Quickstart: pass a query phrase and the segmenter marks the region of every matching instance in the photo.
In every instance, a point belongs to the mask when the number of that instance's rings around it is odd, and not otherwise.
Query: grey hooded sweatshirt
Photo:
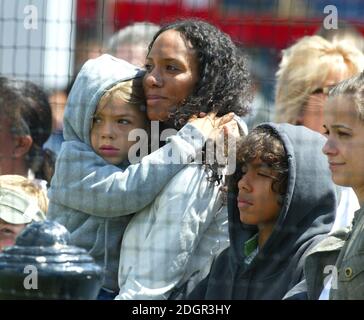
[[[202,281],[189,296],[189,299],[282,299],[286,292],[302,280],[304,259],[309,249],[322,240],[332,227],[335,217],[337,199],[336,190],[332,182],[327,160],[321,151],[325,138],[321,135],[302,126],[295,126],[287,124],[278,124],[267,123],[260,126],[270,126],[275,130],[283,142],[288,158],[289,167],[287,189],[278,219],[272,233],[258,253],[249,264],[245,264],[244,244],[258,232],[257,227],[241,223],[237,202],[237,182],[241,176],[238,172],[234,175],[228,195],[228,204],[230,247],[223,251],[213,265],[209,276]]]
[[[86,249],[105,270],[104,288],[114,291],[118,290],[117,276],[121,242],[124,231],[132,213],[139,211],[152,202],[161,190],[176,173],[195,158],[205,142],[205,138],[196,128],[189,124],[184,127],[175,135],[170,137],[166,145],[142,159],[140,163],[128,166],[124,166],[124,170],[107,162],[93,151],[90,141],[90,132],[93,115],[102,96],[106,91],[120,82],[143,76],[144,71],[124,61],[106,54],[94,59],[88,60],[84,65],[78,75],[73,86],[68,99],[64,119],[64,135],[65,139],[57,159],[55,171],[48,194],[50,201],[47,217],[62,224],[70,231],[72,244]],[[171,151],[173,155],[173,163],[171,163]]]

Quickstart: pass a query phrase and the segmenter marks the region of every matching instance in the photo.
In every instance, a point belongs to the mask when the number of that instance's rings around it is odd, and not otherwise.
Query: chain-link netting
[[[119,299],[185,299],[190,292],[194,298],[280,299],[302,279],[305,256],[328,232],[349,225],[359,204],[352,188],[364,180],[350,179],[352,175],[360,175],[361,166],[347,160],[350,171],[339,174],[344,157],[362,155],[360,139],[334,144],[330,126],[341,110],[330,116],[325,115],[324,107],[331,89],[339,82],[360,73],[364,68],[364,6],[361,0],[81,0],[0,0],[0,175],[21,175],[32,181],[49,196],[49,218],[65,225],[70,233],[68,243],[84,248],[103,269],[103,297],[109,298],[120,292]],[[29,222],[34,205],[27,195],[20,208],[0,185],[0,248],[14,244],[17,235]],[[177,20],[185,21],[192,18],[205,21],[219,29],[214,31],[205,25],[179,25],[180,39],[165,31],[154,37],[160,28]],[[222,133],[223,121],[219,118],[234,111],[236,122]],[[298,127],[266,125],[253,132],[254,127],[264,122],[289,123]],[[235,141],[238,135],[246,136],[249,132],[251,147]],[[344,155],[340,163],[330,160],[339,149]],[[193,290],[210,273],[211,280]],[[126,137],[132,129],[138,129],[131,139]],[[103,54],[129,61],[133,66]],[[226,137],[228,131],[234,135],[232,142]],[[11,293],[15,296],[23,294],[14,289]],[[338,108],[336,99],[331,106]]]

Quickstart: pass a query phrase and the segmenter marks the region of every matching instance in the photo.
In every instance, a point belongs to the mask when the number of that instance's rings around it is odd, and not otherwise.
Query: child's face
[[[325,134],[328,140],[323,148],[323,152],[328,158],[329,166],[332,174],[332,178],[335,183],[339,185],[352,187],[356,193],[363,194],[364,184],[364,122],[360,120],[352,98],[346,95],[341,95],[329,99],[324,108],[324,120]]]
[[[242,223],[260,226],[274,225],[278,217],[281,208],[278,202],[279,195],[272,190],[272,183],[277,174],[259,159],[255,158],[253,161],[242,168],[243,174],[241,178],[238,182],[238,187],[239,191],[237,201],[240,214],[240,219]]]
[[[94,116],[91,132],[91,144],[95,152],[111,164],[117,165],[128,158],[128,154],[129,148],[137,141],[128,141],[129,132],[135,129],[146,129],[147,123],[146,114],[140,110],[138,106],[131,105],[119,98],[111,97],[104,106],[98,106]]]
[[[12,246],[16,243],[15,242],[16,238],[20,232],[24,229],[26,225],[24,224],[10,224],[5,221],[1,219],[0,220],[0,253],[5,247]]]

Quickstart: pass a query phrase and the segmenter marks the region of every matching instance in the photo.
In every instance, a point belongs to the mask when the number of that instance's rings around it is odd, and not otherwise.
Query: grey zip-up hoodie
[[[241,223],[237,202],[238,191],[236,186],[239,179],[239,173],[235,174],[233,186],[229,191],[228,200],[230,246],[216,260],[208,277],[203,280],[190,295],[188,299],[282,299],[286,292],[303,279],[303,263],[309,249],[322,240],[332,227],[335,217],[337,199],[335,186],[332,182],[327,161],[321,150],[325,140],[323,136],[302,126],[294,126],[287,124],[279,124],[267,123],[259,126],[268,126],[274,129],[282,140],[288,156],[289,171],[287,189],[279,216],[272,233],[258,253],[249,264],[245,264],[244,244],[258,232],[256,226],[251,226]]]
[[[193,161],[205,142],[204,136],[189,123],[175,135],[169,138],[168,144],[142,159],[140,163],[121,168],[108,163],[93,151],[90,141],[90,132],[93,114],[104,92],[120,82],[143,76],[144,71],[124,61],[105,54],[98,58],[87,61],[79,73],[71,90],[67,103],[64,119],[64,135],[65,139],[57,159],[55,171],[48,194],[50,201],[47,217],[64,225],[71,232],[71,243],[86,249],[105,270],[104,288],[118,292],[117,275],[122,235],[133,213],[139,211],[149,204],[176,173],[183,168],[186,163]],[[174,164],[171,164],[171,149],[173,153]]]

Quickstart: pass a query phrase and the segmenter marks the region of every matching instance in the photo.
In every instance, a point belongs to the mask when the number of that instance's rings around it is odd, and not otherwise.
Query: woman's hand
[[[221,168],[225,168],[224,174],[230,174],[234,172],[236,168],[236,142],[239,137],[240,139],[240,131],[238,123],[234,118],[234,113],[230,113],[221,117],[216,117],[216,113],[212,113],[208,114],[200,114],[200,118],[196,117],[191,118],[189,122],[203,133],[207,141],[206,146],[207,158],[221,165]]]
[[[204,135],[206,139],[216,140],[219,135],[222,134],[226,135],[239,130],[236,121],[232,118],[234,118],[234,114],[232,112],[221,117],[217,117],[215,113],[212,112],[206,115],[206,114],[201,113],[200,116],[201,117],[193,116],[189,119],[189,123],[195,127]]]

